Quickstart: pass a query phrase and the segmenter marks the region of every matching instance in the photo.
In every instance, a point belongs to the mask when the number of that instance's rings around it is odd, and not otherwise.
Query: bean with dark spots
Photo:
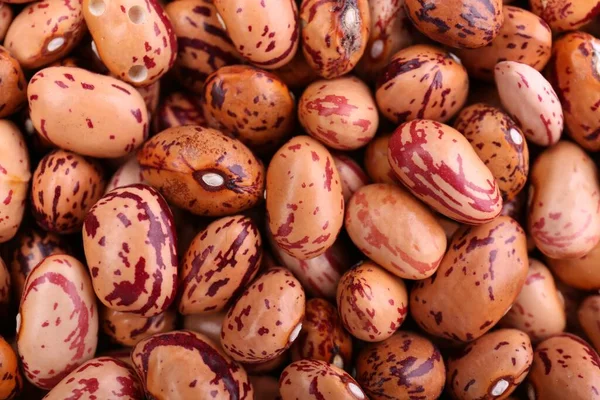
[[[110,337],[112,341],[121,345],[129,347],[133,347],[140,341],[148,337],[158,333],[168,332],[175,329],[176,313],[172,310],[168,310],[160,314],[150,317],[144,317],[138,314],[113,310],[106,307],[101,307],[100,314],[100,323],[105,334]]]

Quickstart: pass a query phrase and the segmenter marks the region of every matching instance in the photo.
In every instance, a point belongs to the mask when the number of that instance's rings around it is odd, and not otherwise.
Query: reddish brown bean
[[[297,136],[284,144],[273,157],[267,172],[266,199],[269,227],[278,246],[292,256],[302,260],[316,257],[324,253],[334,242],[343,224],[344,202],[340,177],[329,151],[317,141],[307,136]]]
[[[193,314],[205,314],[225,310],[230,301],[243,290],[252,280],[258,271],[262,256],[262,243],[260,234],[253,220],[247,217],[238,215],[219,219],[213,222],[205,229],[197,234],[189,247],[182,260],[180,291],[181,296],[178,306],[179,312],[184,315]]]
[[[284,66],[272,71],[276,75],[291,89],[303,89],[314,81],[318,79],[319,77],[312,67],[308,64],[302,51],[298,50],[292,60]]]
[[[559,260],[559,259],[546,258],[547,263],[553,272],[561,281],[574,288],[582,290],[596,290],[600,289],[600,268],[598,268],[600,261],[600,242],[592,250],[580,258]]]
[[[0,398],[4,400],[10,400],[18,397],[23,387],[23,380],[21,372],[19,368],[19,361],[16,352],[6,340],[2,337],[0,337],[0,358],[2,361],[0,365],[0,373],[3,378],[0,382]]]
[[[550,26],[554,32],[559,32],[575,30],[591,22],[600,12],[600,7],[596,0],[580,0],[576,1],[568,0],[530,0],[529,3],[533,12],[545,20]]]
[[[344,200],[347,204],[348,201],[355,192],[362,187],[369,184],[370,180],[359,164],[355,160],[348,156],[341,153],[333,153],[332,156],[340,177],[342,185],[342,192]]]
[[[13,114],[23,107],[27,100],[27,83],[19,62],[3,47],[0,45],[0,119]],[[9,6],[2,7],[2,3],[0,3],[0,16],[4,9]]]
[[[168,310],[160,314],[150,317],[144,317],[133,313],[116,311],[102,306],[100,313],[100,320],[104,333],[110,337],[113,341],[122,345],[131,347],[136,345],[140,341],[154,334],[168,332],[175,329],[175,324],[176,312]]]
[[[433,335],[457,341],[467,342],[478,338],[491,329],[502,317],[514,302],[522,288],[526,279],[528,262],[525,233],[518,223],[508,217],[501,216],[486,224],[474,227],[464,227],[455,233],[449,245],[449,250],[444,257],[436,274],[429,279],[418,281],[411,291],[410,306],[412,316],[422,329]]]
[[[195,125],[206,126],[206,120],[204,116],[200,97],[188,94],[184,92],[173,92],[163,98],[156,115],[153,126],[156,132],[160,132],[169,128],[190,125]],[[187,0],[182,0],[171,4],[175,4]]]
[[[289,348],[299,335],[301,329],[305,311],[305,297],[304,292],[300,284],[289,271],[283,268],[274,268],[264,273],[254,281],[231,307],[223,322],[221,337],[221,342],[226,353],[230,355],[234,360],[252,364],[272,360]]]
[[[169,128],[146,142],[138,154],[138,158],[144,179],[159,190],[172,203],[195,214],[214,216],[231,215],[253,207],[262,199],[264,191],[264,167],[251,151],[238,140],[227,137],[217,130],[193,126]]]
[[[256,376],[248,376],[254,390],[255,395],[255,399],[268,400],[281,400],[279,393],[279,388],[278,379],[269,376],[254,375]]]
[[[0,257],[0,317],[4,317],[8,315],[11,297],[12,293],[11,292],[11,277],[10,272],[5,262]]]
[[[383,342],[370,344],[361,351],[356,361],[356,378],[371,400],[385,400],[391,397],[401,399],[416,396],[426,399],[437,399],[443,391],[446,373],[443,359],[437,347],[423,336],[408,331],[400,331]]]

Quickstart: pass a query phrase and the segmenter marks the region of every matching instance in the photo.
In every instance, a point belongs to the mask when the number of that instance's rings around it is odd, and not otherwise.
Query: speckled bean
[[[0,398],[4,400],[11,400],[17,398],[23,387],[23,378],[19,366],[19,360],[15,351],[7,341],[2,337],[0,337],[0,358],[2,361],[0,364],[0,374],[3,378],[0,382]]]
[[[573,259],[566,259],[562,260],[558,259],[546,258],[547,263],[553,272],[561,281],[574,288],[582,290],[596,290],[600,289],[600,268],[598,268],[600,261],[600,241],[594,248],[585,255],[581,257]]]
[[[251,218],[238,215],[219,219],[213,222],[205,229],[197,234],[183,257],[181,271],[181,282],[179,288],[180,298],[178,309],[181,314],[204,314],[226,310],[227,305],[252,281],[258,271],[262,256],[262,243],[260,234],[256,225]]]
[[[149,117],[149,120],[152,120],[152,116],[154,115],[157,110],[159,104],[160,96],[160,81],[156,81],[148,86],[138,87],[135,89],[139,92],[143,99],[147,109]]]
[[[148,114],[143,98],[134,88],[114,78],[100,75],[79,68],[63,67],[51,67],[41,70],[30,80],[28,91],[30,117],[36,130],[40,136],[56,146],[86,156],[105,158],[117,158],[132,152],[146,139],[148,127]]]
[[[154,334],[168,332],[175,329],[176,312],[168,310],[160,314],[149,317],[144,317],[133,313],[116,311],[105,307],[101,307],[100,312],[100,322],[104,333],[110,337],[113,341],[122,345],[131,347],[136,345],[140,341]]]
[[[83,17],[94,41],[96,50],[103,63],[114,76],[135,86],[146,86],[155,82],[173,66],[177,55],[177,41],[170,20],[160,4],[155,0],[83,0]]]
[[[0,119],[10,115],[18,111],[27,102],[27,94],[26,96],[27,84],[23,72],[19,63],[4,47],[0,46]],[[2,3],[0,3],[0,14],[3,12]]]
[[[98,312],[91,282],[84,265],[69,255],[54,255],[46,258],[31,271],[27,278],[17,317],[17,345],[24,373],[29,381],[40,388],[48,390],[52,388],[77,367],[94,356],[98,338]]]
[[[400,278],[391,274],[376,264],[370,261],[366,261],[346,272],[342,277],[338,285],[336,299],[339,312],[344,326],[354,337],[367,342],[379,342],[391,337],[404,321],[408,312],[408,300],[406,286]]]
[[[190,125],[197,125],[206,126],[206,120],[204,116],[203,109],[201,102],[201,98],[184,92],[174,92],[162,98],[153,124],[155,132],[160,132],[169,128]],[[176,4],[187,0],[179,0]]]
[[[593,249],[600,240],[600,187],[597,168],[591,158],[578,146],[570,142],[563,141],[544,151],[536,160],[530,175],[528,218],[529,231],[538,249],[547,256],[560,259],[582,257]]]
[[[418,281],[411,291],[410,304],[411,314],[420,327],[432,335],[463,342],[474,340],[486,333],[500,320],[516,299],[526,281],[528,261],[525,234],[517,222],[508,217],[502,216],[486,224],[474,227],[464,227],[455,233],[436,275],[424,280]]]
[[[379,118],[376,104],[369,88],[365,83],[354,77],[343,77],[330,80],[320,80],[313,83],[305,89],[299,101],[298,108],[299,120],[306,132],[329,147],[340,150],[354,150],[367,144],[375,135],[379,122]]]
[[[83,229],[83,245],[95,292],[100,301],[106,306],[117,311],[133,312],[148,318],[161,313],[173,302],[176,290],[178,264],[173,219],[169,206],[156,190],[146,185],[137,184],[116,189],[108,193],[95,204],[86,216]]]
[[[236,360],[252,364],[268,361],[277,357],[290,347],[300,332],[305,312],[305,294],[300,284],[289,271],[283,268],[274,268],[261,275],[243,293],[231,307],[223,322],[221,337],[221,342],[226,353]]]
[[[362,187],[369,184],[370,180],[360,165],[352,158],[342,153],[333,153],[332,156],[340,177],[342,186],[342,192],[345,203],[349,202],[348,201],[355,192]]]
[[[208,338],[200,334],[187,331],[174,331],[168,333],[158,334],[139,342],[133,350],[132,357],[136,371],[143,384],[147,397],[159,400],[207,399],[224,400],[229,399],[250,400],[254,398],[253,389],[243,368],[236,362],[232,360]],[[183,368],[172,368],[179,365]]]
[[[218,131],[197,126],[187,126],[167,129],[145,143],[138,156],[144,179],[159,190],[172,203],[195,214],[213,216],[231,215],[253,207],[262,199],[264,191],[264,166],[244,144],[235,139],[229,138]]]
[[[329,151],[317,141],[307,136],[297,136],[283,145],[273,157],[267,172],[266,199],[269,227],[278,246],[292,256],[302,260],[316,257],[324,253],[334,242],[343,224],[344,202],[340,177]]]
[[[481,224],[492,220],[499,215],[503,203],[497,183],[491,172],[480,159],[467,140],[461,133],[446,125],[431,120],[416,120],[404,124],[397,128],[389,141],[388,150],[388,160],[397,177],[404,183],[416,197],[444,215],[457,221],[469,224]]]
[[[596,0],[529,0],[531,10],[545,20],[550,26],[554,32],[559,32],[575,30],[591,22],[600,12],[600,6]]]
[[[387,66],[383,69],[376,86],[376,98],[380,111],[391,121],[398,124],[415,119],[429,119],[445,122],[452,118],[462,107],[466,101],[469,90],[469,80],[466,70],[455,56],[440,48],[428,45],[416,45],[401,50],[394,55]]]
[[[432,212],[403,189],[395,185],[385,184],[374,184],[361,187],[348,202],[345,219],[345,228],[355,245],[368,257],[395,275],[408,279],[424,279],[434,274],[446,250],[446,236]],[[390,224],[392,218],[394,223]]]

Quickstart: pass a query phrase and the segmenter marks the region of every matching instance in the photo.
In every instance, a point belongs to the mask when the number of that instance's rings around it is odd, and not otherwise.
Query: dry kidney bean
[[[222,325],[223,319],[225,318],[226,312],[217,312],[209,314],[193,314],[184,316],[183,321],[183,325],[184,329],[193,331],[202,334],[216,344],[220,346]]]
[[[378,183],[384,183],[395,184],[399,183],[387,159],[388,146],[391,135],[388,134],[379,136],[370,141],[366,149],[363,162],[367,173],[373,182]]]
[[[209,339],[203,335],[187,331],[173,331],[168,333],[156,334],[138,343],[133,350],[132,357],[136,371],[141,380],[147,396],[157,400],[180,400],[193,398],[204,399],[209,392],[213,398],[220,399],[233,398],[243,400],[249,400],[254,398],[253,389],[243,368],[229,357]],[[174,364],[183,367],[175,369]]]
[[[42,138],[59,147],[85,156],[114,158],[123,156],[135,150],[147,138],[148,122],[148,114],[143,98],[133,87],[112,77],[99,75],[80,68],[62,67],[50,67],[37,72],[29,82],[28,93],[30,115],[33,125]],[[82,97],[86,99],[85,103],[81,101]]]
[[[112,1],[100,0],[84,0],[82,5],[83,17],[94,41],[96,50],[102,61],[112,74],[120,79],[136,86],[146,86],[155,82],[173,66],[177,53],[177,41],[169,18],[159,3],[155,0],[116,0]]]
[[[512,6],[503,6],[504,22],[496,38],[486,46],[476,49],[457,49],[456,53],[468,71],[471,77],[492,81],[494,77],[494,68],[497,63],[503,61],[514,61],[529,65],[540,72],[550,59],[552,46],[552,34],[546,22],[534,14],[521,8]]]
[[[25,69],[35,69],[49,64],[60,59],[72,51],[79,43],[85,34],[86,30],[82,12],[82,5],[80,1],[69,1],[43,0],[26,6],[15,18],[8,29],[4,41],[6,47]]]
[[[448,367],[447,389],[455,399],[464,400],[483,398],[504,399],[508,397],[527,376],[533,360],[533,352],[529,337],[524,333],[515,329],[501,329],[484,335],[468,345],[455,356],[450,358],[447,363]]]
[[[264,186],[264,167],[251,151],[239,141],[228,137],[216,130],[194,126],[186,126],[167,129],[146,142],[138,155],[138,160],[141,166],[144,179],[159,190],[173,204],[199,215],[217,216],[230,215],[253,207],[262,199]]]
[[[0,155],[0,243],[4,243],[14,237],[21,223],[23,216],[25,207],[25,203],[31,177],[27,147],[24,138],[16,125],[8,120],[0,120]]]
[[[548,81],[536,70],[528,65],[512,61],[503,61],[495,65],[495,80],[503,106],[522,129],[528,140],[542,146],[549,146],[557,143],[561,136],[564,124],[563,113],[560,102],[554,90]]]
[[[437,347],[423,336],[408,331],[399,331],[383,342],[370,344],[361,351],[356,360],[356,379],[369,397],[374,400],[380,400],[392,398],[409,398],[414,395],[427,399],[437,399],[443,391],[446,373],[443,359]]]
[[[299,50],[291,61],[285,65],[272,71],[271,72],[278,76],[290,89],[302,89],[320,77],[308,63],[302,51]]]
[[[309,65],[322,77],[328,79],[339,77],[351,71],[359,61],[365,51],[367,44],[371,27],[371,20],[368,0],[341,0],[333,2],[325,2],[318,0],[302,0],[300,11],[300,20],[302,27],[302,50]]]
[[[104,193],[106,183],[101,166],[94,161],[64,150],[56,150],[43,158],[39,163],[33,175],[31,193],[32,211],[39,226],[48,231],[59,233],[73,233],[81,230],[84,219],[90,209],[100,198]]]
[[[222,26],[215,6],[211,0],[183,0],[169,3],[165,7],[165,11],[168,15],[172,23],[174,32],[177,37],[178,49],[178,55],[174,69],[178,80],[185,87],[198,94],[202,93],[204,82],[209,75],[225,65],[237,64],[241,62],[241,57],[236,50],[235,46],[229,38],[226,31]]]
[[[536,160],[532,168],[530,178],[528,217],[529,231],[538,249],[548,257],[561,259],[582,257],[593,249],[600,240],[600,210],[598,206],[600,193],[597,168],[591,158],[578,146],[570,142],[563,141],[543,152]]]
[[[17,346],[26,378],[35,385],[43,389],[49,390],[59,383],[63,377],[94,356],[98,337],[98,312],[91,282],[84,265],[69,255],[54,255],[46,258],[31,271],[26,280],[17,318]]]
[[[0,365],[0,373],[3,378],[0,382],[0,399],[9,400],[16,398],[20,393],[23,387],[23,378],[19,366],[19,360],[15,350],[11,346],[4,338],[0,337],[0,358],[2,362]]]
[[[206,126],[206,120],[204,116],[203,109],[201,102],[201,98],[184,92],[173,92],[163,98],[156,115],[153,126],[156,132],[160,132],[169,128],[190,125],[197,125]],[[175,4],[186,1],[182,0],[171,4]]]
[[[152,120],[152,117],[155,113],[157,111],[160,99],[160,81],[157,81],[147,86],[135,88],[141,94],[144,101],[145,102],[149,117],[149,120]]]
[[[578,311],[578,320],[583,330],[589,339],[596,351],[600,351],[600,296],[596,295],[593,295],[586,298],[580,305]]]
[[[566,326],[566,317],[563,298],[557,289],[552,275],[548,268],[535,259],[530,259],[528,273],[522,290],[509,311],[500,322],[502,326],[518,329],[528,334],[533,342],[538,342],[563,331]]]
[[[455,56],[438,47],[427,45],[416,45],[404,49],[395,54],[383,70],[377,82],[376,98],[380,111],[390,120],[396,123],[402,123],[409,120],[420,119],[430,119],[442,122],[448,121],[459,111],[466,101],[469,89],[469,82],[466,70]]]
[[[116,395],[119,399],[128,400],[137,400],[143,398],[143,392],[138,378],[133,370],[127,364],[112,357],[99,357],[88,361],[62,379],[44,398],[47,400],[58,400],[70,398],[80,398],[85,393],[90,394],[89,398],[108,399]]]
[[[336,398],[352,400],[363,400],[367,398],[363,391],[357,383],[348,373],[337,367],[320,360],[308,359],[294,362],[285,368],[280,377],[279,386],[281,396],[283,400],[292,400],[300,398],[304,400],[309,400],[332,399]]]
[[[400,187],[388,184],[374,184],[361,187],[348,202],[345,219],[345,227],[354,244],[368,257],[395,275],[409,279],[423,279],[432,275],[436,270],[446,250],[446,237],[442,228],[437,222],[433,213]],[[393,217],[395,224],[388,223]]]
[[[391,337],[404,321],[408,312],[408,299],[406,286],[400,278],[391,274],[376,264],[370,261],[366,261],[346,272],[342,277],[338,285],[336,297],[338,309],[344,326],[354,337],[367,342],[379,342]]]
[[[203,102],[203,111],[209,126],[220,130],[237,138],[251,149],[259,153],[276,148],[289,136],[294,126],[295,103],[291,93],[283,82],[275,75],[250,66],[235,65],[221,68],[207,78],[202,94]]]
[[[342,324],[336,308],[325,300],[317,298],[313,298],[306,303],[306,310],[301,332],[291,348],[291,357],[293,361],[304,359],[312,359],[321,360],[334,365],[342,369],[351,365],[352,357],[352,338],[345,330]]]
[[[346,204],[348,201],[355,192],[362,187],[370,183],[370,179],[363,170],[361,166],[353,159],[341,153],[333,153],[332,156],[341,180],[343,197]]]
[[[433,40],[452,47],[467,48],[476,48],[485,46],[497,36],[504,22],[504,16],[502,12],[502,0],[481,1],[477,0],[436,0],[427,2],[420,0],[405,0],[405,6],[408,16],[416,28]]]
[[[570,334],[562,334],[551,337],[540,343],[535,350],[532,368],[528,376],[528,384],[527,391],[529,399],[546,399],[550,400],[567,399],[593,399],[598,397],[598,387],[600,380],[600,359],[598,355],[589,344],[577,336]]]
[[[298,136],[285,143],[274,156],[267,171],[266,200],[269,227],[275,242],[279,247],[292,256],[299,259],[307,259],[316,257],[324,253],[334,242],[343,224],[344,202],[339,174],[329,151],[317,141],[307,136]]]
[[[212,0],[218,12],[218,18],[223,28],[227,30],[229,37],[240,54],[248,61],[264,69],[276,69],[290,62],[297,52],[299,39],[298,10],[294,0],[263,0],[259,3],[252,0],[239,0],[235,2],[224,0]]]
[[[526,183],[529,170],[529,153],[527,143],[522,133],[509,116],[499,109],[482,103],[478,103],[464,108],[460,113],[454,123],[454,128],[463,134],[471,144],[474,150],[490,170],[495,178],[501,193],[505,201],[510,201],[522,190]]]
[[[133,312],[145,317],[149,317],[162,313],[173,301],[176,293],[178,261],[177,257],[173,219],[169,206],[156,190],[146,185],[138,184],[116,189],[106,194],[94,205],[85,218],[83,229],[83,243],[87,264],[92,276],[92,281],[97,297],[105,306],[117,311]]]
[[[160,314],[150,317],[146,317],[133,313],[117,311],[102,306],[100,312],[100,320],[104,333],[110,337],[115,342],[125,346],[134,346],[140,341],[157,333],[169,332],[175,329],[175,324],[176,312],[168,310]]]
[[[134,156],[127,161],[115,172],[106,186],[105,193],[117,188],[134,184],[146,184],[146,183],[143,177],[141,167],[138,162],[137,158]]]
[[[27,83],[24,75],[19,63],[4,47],[0,46],[0,119],[13,114],[21,108],[26,102],[27,98],[26,91]]]
[[[182,259],[179,310],[182,315],[195,314],[203,314],[222,311],[229,305],[230,301],[250,283],[258,271],[262,256],[262,243],[260,234],[256,225],[250,218],[238,215],[219,219],[213,222],[204,230],[198,233]]]
[[[14,15],[13,11],[11,7],[8,3],[2,2],[0,5],[0,43],[4,40],[6,34],[13,20]]]
[[[600,242],[594,248],[585,255],[581,257],[573,259],[557,259],[547,258],[546,260],[551,270],[561,281],[574,288],[582,290],[596,290],[600,289],[600,269],[596,267],[600,261]]]
[[[223,322],[221,337],[221,342],[227,354],[237,361],[248,363],[258,363],[271,360],[280,355],[291,346],[300,333],[305,312],[305,295],[300,283],[290,272],[283,268],[274,268],[261,275],[248,287],[231,307]]]
[[[307,87],[300,98],[298,109],[300,123],[311,136],[332,148],[340,150],[353,150],[365,145],[374,137],[378,127],[379,119],[375,101],[367,85],[355,77],[343,77],[338,79],[316,81]]]
[[[287,365],[291,362],[289,355],[289,349],[288,349],[275,358],[268,361],[257,363],[250,364],[246,363],[241,363],[248,374],[262,374],[271,373],[276,370],[281,370],[283,366]]]
[[[526,280],[528,260],[525,233],[517,222],[508,217],[502,216],[488,223],[474,227],[464,227],[455,233],[448,247],[448,251],[444,257],[436,274],[429,279],[418,281],[413,287],[410,298],[411,315],[422,329],[433,335],[457,341],[467,342],[478,338],[491,329],[509,309],[517,297]]]
[[[568,0],[528,0],[533,12],[541,17],[549,24],[553,31],[558,32],[573,30],[577,29],[592,21],[600,12],[600,8],[595,0],[580,0],[576,1]]]
[[[388,147],[388,160],[395,174],[410,190],[418,198],[442,214],[457,221],[470,224],[480,224],[491,221],[499,215],[503,203],[497,183],[491,172],[480,159],[467,140],[462,134],[449,126],[431,120],[415,120],[399,126],[390,139]]]

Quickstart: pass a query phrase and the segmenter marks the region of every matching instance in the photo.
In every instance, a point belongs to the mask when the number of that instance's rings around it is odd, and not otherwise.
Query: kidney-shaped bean
[[[3,47],[0,45],[0,119],[12,114],[19,110],[25,103],[27,99],[26,93],[27,83],[19,62]],[[0,13],[5,10],[0,5]]]
[[[157,333],[169,332],[175,329],[176,312],[172,310],[168,310],[160,314],[149,317],[144,317],[138,314],[113,310],[105,307],[101,307],[100,314],[100,320],[104,333],[110,337],[115,342],[125,346],[134,346],[140,341]]]
[[[581,257],[572,259],[558,259],[546,258],[546,262],[554,274],[563,282],[573,288],[587,291],[600,289],[600,268],[598,268],[600,261],[600,241],[594,248],[585,255]]]
[[[15,350],[4,338],[0,337],[0,358],[2,362],[0,366],[0,373],[3,378],[0,382],[0,398],[7,400],[17,399],[23,387],[23,378],[19,366],[19,360]]]

